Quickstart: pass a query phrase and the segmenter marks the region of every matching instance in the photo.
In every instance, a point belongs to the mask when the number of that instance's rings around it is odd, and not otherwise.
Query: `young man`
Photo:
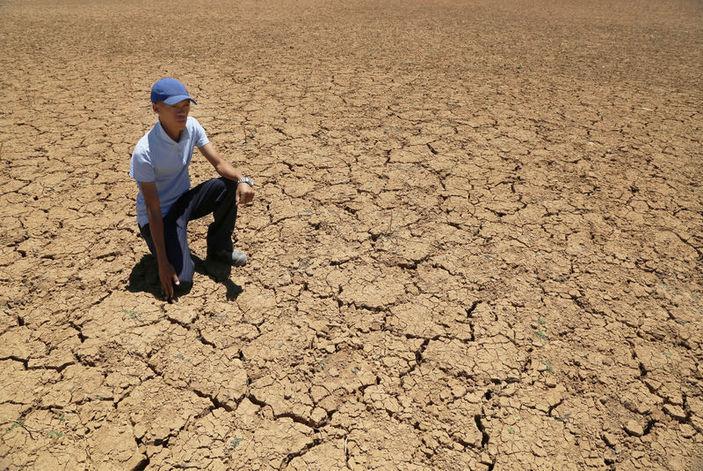
[[[196,119],[188,116],[191,102],[196,103],[181,82],[172,78],[162,78],[153,85],[151,95],[152,109],[158,116],[158,121],[137,143],[131,158],[130,176],[138,183],[137,218],[140,231],[152,254],[156,257],[161,285],[166,300],[171,301],[174,297],[175,286],[192,282],[194,269],[187,238],[187,222],[212,213],[214,217],[207,234],[208,258],[215,258],[235,266],[244,266],[248,260],[245,254],[233,248],[232,238],[237,212],[237,205],[250,203],[254,197],[253,180],[245,176],[222,158],[209,141],[204,129]],[[189,168],[195,146],[213,166],[221,178],[209,180],[191,189],[190,185]]]

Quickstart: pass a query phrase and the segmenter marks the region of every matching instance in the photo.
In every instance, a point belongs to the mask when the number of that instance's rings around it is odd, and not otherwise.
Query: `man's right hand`
[[[175,271],[167,258],[164,237],[163,221],[160,209],[160,203],[157,188],[155,182],[140,182],[139,184],[146,204],[149,226],[157,260],[161,287],[166,301],[170,302],[173,300],[175,290],[173,285],[178,286],[180,283]]]
[[[159,275],[162,291],[166,301],[170,302],[173,300],[175,291],[174,285],[179,286],[180,282],[175,271],[169,262],[159,263]]]

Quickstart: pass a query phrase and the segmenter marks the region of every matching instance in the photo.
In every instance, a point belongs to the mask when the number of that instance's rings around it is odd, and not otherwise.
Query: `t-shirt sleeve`
[[[138,182],[154,182],[156,179],[154,169],[149,158],[148,153],[136,148],[132,156],[130,166],[130,177],[131,177]]]
[[[194,129],[194,138],[195,145],[199,148],[203,147],[210,142],[205,131],[201,124],[195,119],[193,119]]]

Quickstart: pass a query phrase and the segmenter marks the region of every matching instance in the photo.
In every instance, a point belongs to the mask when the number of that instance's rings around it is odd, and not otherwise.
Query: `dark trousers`
[[[165,245],[167,257],[181,282],[188,283],[192,282],[194,270],[194,265],[188,243],[187,230],[188,222],[212,213],[215,220],[208,226],[207,239],[208,254],[216,251],[233,249],[232,234],[234,230],[237,212],[236,199],[236,190],[237,182],[221,178],[206,181],[184,193],[173,205],[163,220]],[[149,223],[139,228],[142,236],[145,240],[152,254],[156,257],[156,251],[152,238]]]

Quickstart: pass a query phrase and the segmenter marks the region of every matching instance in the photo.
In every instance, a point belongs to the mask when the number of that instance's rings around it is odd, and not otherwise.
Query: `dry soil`
[[[0,1],[0,220],[0,468],[50,470],[286,469],[589,470],[701,470],[703,450],[703,235],[702,146],[703,7],[700,1],[499,1],[372,1],[112,2]],[[158,299],[157,271],[135,226],[135,184],[127,177],[131,149],[155,119],[148,102],[151,83],[164,74],[181,78],[200,103],[192,109],[219,150],[259,182],[254,205],[241,209],[236,236],[252,263],[236,271],[203,261],[207,220],[191,224],[198,269],[193,290],[172,305]],[[196,183],[215,175],[203,157],[196,157],[191,174]]]

